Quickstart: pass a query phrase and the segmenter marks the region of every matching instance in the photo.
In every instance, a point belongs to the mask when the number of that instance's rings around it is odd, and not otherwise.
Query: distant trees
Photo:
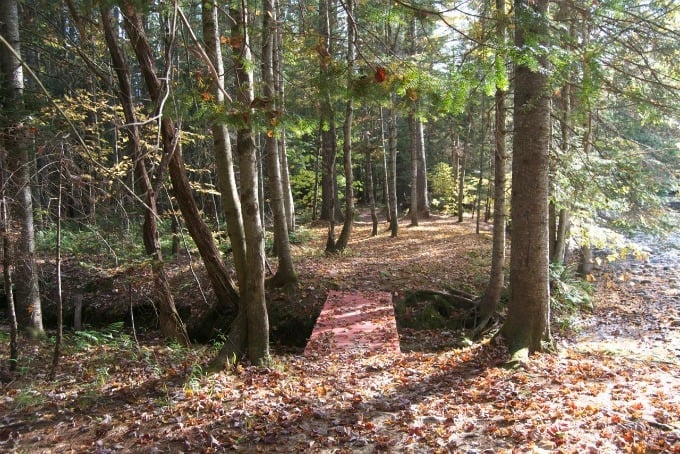
[[[356,203],[382,204],[391,236],[399,235],[399,208],[409,208],[413,225],[429,210],[427,170],[451,162],[456,195],[445,207],[460,220],[475,198],[477,210],[485,202],[494,215],[494,241],[489,282],[481,306],[480,325],[494,316],[504,288],[506,217],[512,217],[511,294],[504,334],[516,352],[537,350],[547,323],[545,244],[553,262],[562,262],[570,224],[589,250],[587,222],[604,213],[617,228],[655,227],[661,214],[657,193],[677,189],[677,148],[670,139],[677,135],[677,14],[666,4],[643,5],[629,0],[577,5],[568,2],[518,1],[512,9],[506,1],[473,3],[474,15],[448,2],[371,2],[312,0],[294,4],[272,0],[239,4],[227,11],[220,2],[205,0],[200,3],[119,1],[102,10],[70,0],[65,5],[24,1],[24,18],[15,1],[2,2],[1,58],[3,186],[6,204],[5,271],[12,272],[20,325],[41,331],[41,304],[33,235],[53,229],[57,153],[65,152],[64,226],[99,231],[127,220],[125,231],[140,235],[155,284],[163,334],[187,342],[164,270],[163,242],[171,212],[176,238],[186,228],[199,250],[217,302],[213,309],[230,321],[236,312],[221,359],[245,356],[266,363],[268,337],[264,287],[265,241],[271,231],[278,265],[270,285],[296,282],[288,240],[297,214],[315,217],[311,202],[321,195],[321,217],[330,222],[326,247],[330,253],[349,247]],[[65,115],[54,110],[36,90],[24,90],[21,56],[38,71]],[[22,26],[30,44],[26,50],[18,45]],[[214,239],[215,230],[226,230],[228,241]],[[512,184],[512,201],[506,208],[505,193]],[[512,158],[512,182],[506,167]],[[298,198],[291,201],[291,184]],[[507,77],[514,64],[515,79]],[[514,108],[512,121],[504,115]]]

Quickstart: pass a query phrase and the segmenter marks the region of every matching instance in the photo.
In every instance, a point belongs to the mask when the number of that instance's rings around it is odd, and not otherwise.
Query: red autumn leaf
[[[386,79],[386,68],[381,66],[377,66],[376,69],[374,77],[377,83],[381,83],[385,81]]]

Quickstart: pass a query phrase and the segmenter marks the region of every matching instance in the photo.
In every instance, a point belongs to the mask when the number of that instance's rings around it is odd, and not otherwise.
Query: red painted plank
[[[305,355],[310,355],[346,351],[400,354],[399,340],[392,302],[391,294],[387,292],[347,292],[331,290],[328,295],[322,311],[318,318],[314,329],[305,349]]]

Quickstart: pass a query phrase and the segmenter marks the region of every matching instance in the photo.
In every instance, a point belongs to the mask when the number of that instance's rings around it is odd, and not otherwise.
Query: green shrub
[[[590,283],[578,277],[573,266],[566,266],[561,263],[554,263],[550,265],[550,281],[551,295],[550,299],[551,309],[557,318],[566,317],[580,311],[593,309],[592,301],[593,287]]]

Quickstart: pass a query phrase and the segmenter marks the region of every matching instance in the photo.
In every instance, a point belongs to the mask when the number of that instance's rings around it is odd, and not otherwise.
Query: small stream
[[[600,351],[643,360],[660,361],[680,366],[680,227],[662,239],[640,234],[629,240],[650,255],[646,260],[629,259],[615,262],[609,265],[600,279],[612,279],[619,289],[615,294],[608,296],[609,300],[595,299],[596,313],[584,329],[577,348]],[[680,215],[676,215],[679,222],[675,225],[680,225]]]

